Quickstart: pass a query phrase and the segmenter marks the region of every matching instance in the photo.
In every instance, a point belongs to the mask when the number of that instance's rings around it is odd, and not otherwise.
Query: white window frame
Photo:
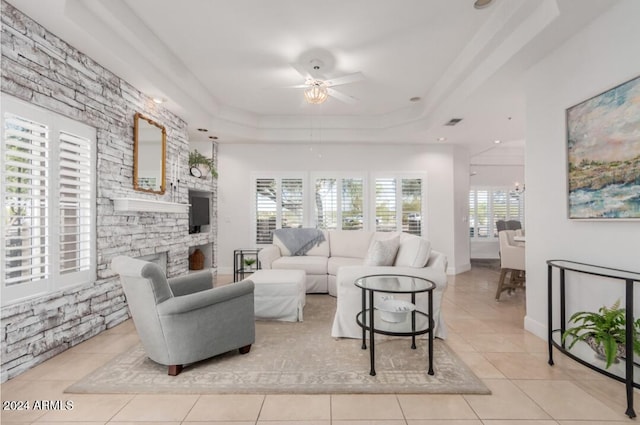
[[[46,125],[48,129],[49,150],[48,175],[49,196],[46,207],[49,211],[47,219],[48,257],[48,277],[31,282],[7,286],[5,280],[5,256],[6,236],[4,227],[7,217],[6,207],[0,208],[0,223],[2,227],[0,234],[0,282],[2,294],[2,305],[5,305],[65,289],[77,285],[93,282],[96,278],[96,158],[96,129],[60,115],[56,113],[3,94],[2,99],[2,107],[0,159],[0,195],[3,202],[7,194],[5,178],[5,114],[11,114]],[[61,273],[60,246],[60,192],[59,188],[60,174],[60,147],[59,136],[61,132],[68,133],[89,140],[91,148],[90,185],[89,241],[84,244],[89,246],[89,260],[88,269],[69,273]]]
[[[311,226],[318,227],[318,223],[316,211],[315,198],[315,184],[318,179],[332,179],[336,180],[336,189],[337,193],[336,206],[337,210],[336,225],[336,230],[342,230],[343,223],[342,218],[343,211],[342,206],[342,182],[345,180],[358,179],[362,180],[363,189],[362,190],[363,203],[362,207],[363,215],[363,225],[362,230],[369,230],[369,209],[367,208],[368,180],[363,173],[353,173],[320,172],[316,173],[312,173],[309,180],[309,186],[310,220]]]
[[[420,234],[423,238],[427,238],[427,231],[426,220],[428,208],[427,197],[427,186],[428,182],[426,173],[389,172],[391,173],[372,173],[369,183],[369,190],[368,205],[369,217],[368,224],[369,228],[375,231],[377,229],[376,216],[376,181],[379,179],[396,179],[396,227],[394,231],[403,232],[402,217],[403,212],[402,207],[402,179],[421,179],[421,207]]]
[[[477,223],[478,214],[477,195],[477,191],[488,191],[488,197],[487,223],[489,235],[480,237],[477,231],[477,224],[473,225],[474,234],[469,236],[471,240],[482,241],[497,240],[496,220],[494,210],[494,194],[497,192],[505,192],[509,198],[514,192],[512,187],[504,186],[472,186],[469,192],[469,217],[470,229],[472,222]],[[518,194],[519,198],[518,210],[517,214],[513,214],[511,210],[511,203],[507,201],[506,206],[506,216],[503,220],[518,220],[524,225],[524,197]],[[475,211],[471,212],[470,199],[472,191],[474,193],[475,205]]]
[[[307,227],[310,221],[308,180],[306,173],[286,173],[281,172],[271,173],[266,172],[264,173],[253,173],[250,180],[251,188],[249,192],[251,197],[251,236],[253,245],[259,247],[269,245],[257,242],[257,212],[256,185],[258,180],[265,179],[272,179],[276,181],[276,225],[275,229],[280,229],[282,225],[282,209],[281,205],[282,197],[282,179],[298,179],[302,180],[302,207],[303,209],[302,226]]]
[[[301,179],[303,186],[303,227],[317,227],[317,220],[315,206],[315,184],[317,179],[334,179],[341,182],[346,179],[361,179],[363,183],[363,231],[376,231],[376,179],[383,178],[396,179],[396,227],[392,231],[403,232],[402,217],[403,213],[402,206],[402,179],[421,179],[421,205],[420,235],[428,239],[426,222],[428,207],[427,191],[428,182],[426,173],[406,172],[373,173],[341,172],[255,172],[251,174],[249,191],[251,198],[250,202],[251,208],[251,238],[253,246],[259,247],[269,245],[262,243],[257,243],[257,209],[256,186],[257,181],[261,179],[272,179],[276,181],[277,192],[276,207],[276,229],[281,228],[281,222],[282,214],[280,210],[281,179]],[[337,224],[340,231],[342,227],[341,195],[339,189],[337,204],[338,211]]]

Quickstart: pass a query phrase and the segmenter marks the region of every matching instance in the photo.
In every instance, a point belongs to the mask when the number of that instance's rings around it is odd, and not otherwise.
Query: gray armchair
[[[120,275],[131,314],[142,344],[149,358],[158,363],[168,366],[168,374],[174,376],[180,373],[184,365],[202,360],[236,349],[242,354],[248,353],[255,338],[254,299],[254,283],[248,280],[216,288],[212,288],[212,274],[208,271],[195,273],[167,280],[160,268],[155,264],[123,256],[119,256],[113,259],[111,269]]]

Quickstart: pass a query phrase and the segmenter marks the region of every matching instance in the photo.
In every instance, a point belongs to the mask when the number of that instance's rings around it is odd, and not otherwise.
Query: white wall
[[[471,173],[477,173],[470,177],[470,186],[513,186],[515,182],[523,183],[525,182],[524,165],[514,164],[505,164],[501,165],[471,165],[470,169]]]
[[[640,221],[576,221],[567,219],[567,206],[565,112],[567,108],[628,80],[640,74],[640,1],[626,0],[612,8],[531,69],[527,75],[526,197],[527,251],[527,314],[524,328],[546,339],[547,313],[547,275],[546,260],[559,258],[640,272]],[[573,294],[572,302],[584,309],[596,309],[603,304],[610,304],[622,295],[622,285],[598,283],[585,278],[582,287]]]
[[[251,237],[251,195],[253,191],[250,179],[253,172],[313,171],[326,172],[419,172],[427,174],[427,211],[425,235],[432,243],[433,248],[445,253],[449,260],[449,274],[469,269],[468,247],[462,252],[456,248],[455,226],[469,227],[462,220],[467,213],[461,207],[454,211],[454,198],[468,197],[468,186],[454,188],[454,172],[468,175],[468,161],[466,151],[451,146],[433,145],[422,146],[414,145],[366,145],[347,144],[343,145],[293,144],[220,144],[218,154],[219,174],[218,185],[218,217],[219,223],[217,259],[220,273],[232,273],[233,249],[253,247],[254,243]]]

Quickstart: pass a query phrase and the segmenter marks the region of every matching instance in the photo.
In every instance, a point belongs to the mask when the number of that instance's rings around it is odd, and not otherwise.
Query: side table
[[[248,275],[261,268],[258,255],[260,248],[247,248],[243,249],[238,249],[234,250],[234,283],[244,279]],[[248,266],[244,260],[253,259],[253,263]]]
[[[428,375],[434,375],[433,364],[433,331],[434,327],[433,314],[433,299],[432,294],[436,285],[431,281],[422,278],[398,275],[373,275],[360,278],[355,281],[355,285],[362,289],[362,311],[356,315],[356,321],[363,330],[362,339],[362,349],[366,349],[366,331],[369,331],[370,367],[370,375],[375,377],[375,333],[394,336],[410,336],[412,340],[411,348],[416,349],[415,339],[417,335],[428,333]],[[415,305],[416,294],[426,292],[428,297],[428,312],[414,310],[406,315],[405,321],[397,322],[388,322],[381,319],[379,312],[374,303],[374,296],[375,292],[393,294],[410,294],[411,303]]]

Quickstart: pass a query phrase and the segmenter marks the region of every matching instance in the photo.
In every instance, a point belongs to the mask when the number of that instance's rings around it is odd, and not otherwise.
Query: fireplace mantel
[[[114,211],[150,212],[175,213],[188,213],[188,209],[190,204],[161,201],[139,198],[113,198],[114,204]]]

